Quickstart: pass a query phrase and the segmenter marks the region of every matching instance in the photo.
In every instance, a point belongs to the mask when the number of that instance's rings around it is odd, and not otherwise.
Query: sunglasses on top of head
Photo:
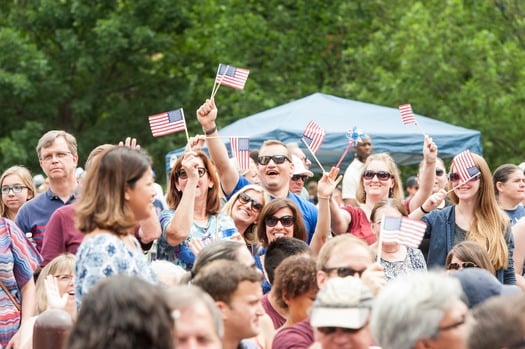
[[[291,160],[285,155],[274,155],[272,156],[259,156],[257,160],[260,165],[267,165],[272,159],[275,164],[282,164],[286,161],[291,162]]]
[[[243,204],[245,204],[250,203],[252,208],[258,211],[259,211],[262,209],[263,205],[252,198],[248,195],[244,193],[240,193],[238,197],[239,201]]]
[[[285,215],[285,216],[279,217],[273,216],[269,216],[265,218],[265,224],[269,227],[275,227],[279,221],[283,227],[289,227],[293,225],[295,221],[295,216]]]
[[[371,180],[376,176],[381,181],[386,181],[392,177],[392,176],[389,172],[385,171],[377,171],[367,170],[363,172],[363,178],[366,180]]]
[[[178,169],[176,173],[177,173],[178,178],[183,179],[187,179],[188,177],[188,175],[184,169]],[[207,172],[207,169],[203,167],[198,167],[198,173],[199,177],[203,177]]]

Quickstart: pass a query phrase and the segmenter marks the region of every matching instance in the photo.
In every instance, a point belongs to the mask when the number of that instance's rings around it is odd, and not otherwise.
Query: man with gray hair
[[[466,305],[462,300],[463,294],[461,286],[458,280],[449,276],[445,272],[431,271],[426,273],[418,272],[404,275],[388,283],[377,296],[374,303],[370,325],[371,330],[374,337],[383,349],[465,349],[468,332],[469,311]]]
[[[77,144],[75,137],[67,132],[60,130],[51,130],[44,134],[40,139],[36,148],[41,168],[47,177],[49,182],[49,188],[44,192],[33,199],[25,203],[20,209],[15,219],[15,223],[26,234],[30,233],[33,240],[39,252],[41,251],[46,226],[51,215],[58,208],[71,203],[75,200],[78,184],[75,172],[78,163]]]

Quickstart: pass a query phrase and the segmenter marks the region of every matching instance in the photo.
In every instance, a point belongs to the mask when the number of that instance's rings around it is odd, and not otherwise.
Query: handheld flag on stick
[[[158,114],[152,115],[148,117],[149,121],[150,128],[154,137],[162,136],[179,132],[184,130],[186,132],[186,136],[189,143],[189,138],[184,115],[183,108],[178,109]]]
[[[315,153],[320,147],[326,135],[326,131],[313,121],[310,121],[307,125],[302,137],[300,138],[310,152],[317,163],[323,172],[326,172],[318,159],[315,155]]]
[[[348,130],[346,134],[346,136],[349,140],[348,144],[341,156],[335,167],[339,168],[344,158],[352,146],[361,140],[361,138],[366,136],[361,129],[358,128],[354,126],[353,130]]]
[[[248,170],[249,168],[250,151],[249,148],[249,138],[245,137],[230,137],[230,143],[232,156],[235,157],[238,165],[238,168],[242,171]]]
[[[481,174],[480,170],[475,163],[472,154],[469,150],[465,150],[457,155],[453,158],[452,162],[456,171],[459,176],[459,184],[452,188],[449,192]]]
[[[240,90],[244,89],[244,87],[248,77],[250,70],[242,68],[237,68],[233,66],[223,64],[219,64],[213,89],[211,97],[213,98],[217,92],[220,85],[228,86],[229,87]]]
[[[308,144],[311,152],[315,153],[320,147],[326,135],[326,131],[319,126],[318,124],[311,120],[307,125],[302,137]]]
[[[418,123],[412,110],[411,104],[401,104],[403,105],[399,105],[399,109],[402,123],[406,125],[413,124],[415,124],[419,129],[424,136],[425,134],[420,127]]]
[[[426,223],[418,220],[413,220],[407,217],[388,217],[382,216],[381,229],[379,246],[378,251],[378,262],[380,259],[381,244],[385,242],[396,243],[409,247],[418,248],[424,236],[426,228]]]

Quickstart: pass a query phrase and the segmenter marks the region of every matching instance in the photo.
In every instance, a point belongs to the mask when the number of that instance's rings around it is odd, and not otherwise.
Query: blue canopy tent
[[[229,145],[229,136],[250,137],[250,149],[258,149],[266,139],[277,139],[286,143],[296,141],[311,159],[311,156],[301,141],[301,137],[308,122],[313,120],[326,130],[326,137],[316,155],[326,170],[337,163],[348,143],[346,132],[355,126],[361,129],[372,138],[374,152],[389,152],[399,166],[417,163],[422,159],[423,136],[420,129],[433,138],[439,149],[439,156],[443,158],[451,157],[467,149],[478,154],[482,154],[481,136],[479,131],[463,128],[416,114],[415,116],[419,126],[402,124],[399,109],[360,102],[320,93],[316,93],[306,97],[238,120],[218,131],[224,142]],[[169,170],[170,159],[180,155],[185,149],[181,148],[166,154],[166,165]],[[352,159],[351,151],[345,158],[340,168],[344,171]],[[312,171],[321,172],[316,163],[312,160]]]

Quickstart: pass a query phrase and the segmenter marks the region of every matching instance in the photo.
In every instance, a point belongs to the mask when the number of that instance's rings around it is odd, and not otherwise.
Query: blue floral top
[[[132,235],[131,237],[138,248],[131,248],[121,240],[118,236],[108,233],[101,233],[84,240],[79,247],[76,255],[75,272],[75,296],[77,307],[80,307],[82,299],[95,284],[100,280],[118,274],[134,275],[153,284],[157,284],[157,277],[150,265],[146,257],[142,252],[139,242]]]
[[[159,218],[162,230],[161,236],[157,242],[157,259],[170,261],[182,267],[188,271],[192,269],[195,260],[195,256],[188,245],[192,238],[201,238],[205,244],[208,241],[216,240],[225,238],[222,231],[229,229],[236,229],[233,219],[229,216],[224,214],[212,215],[209,217],[207,225],[203,227],[193,223],[188,238],[178,245],[174,246],[169,245],[166,239],[166,229],[174,215],[175,211],[171,209],[166,209],[160,214]]]

